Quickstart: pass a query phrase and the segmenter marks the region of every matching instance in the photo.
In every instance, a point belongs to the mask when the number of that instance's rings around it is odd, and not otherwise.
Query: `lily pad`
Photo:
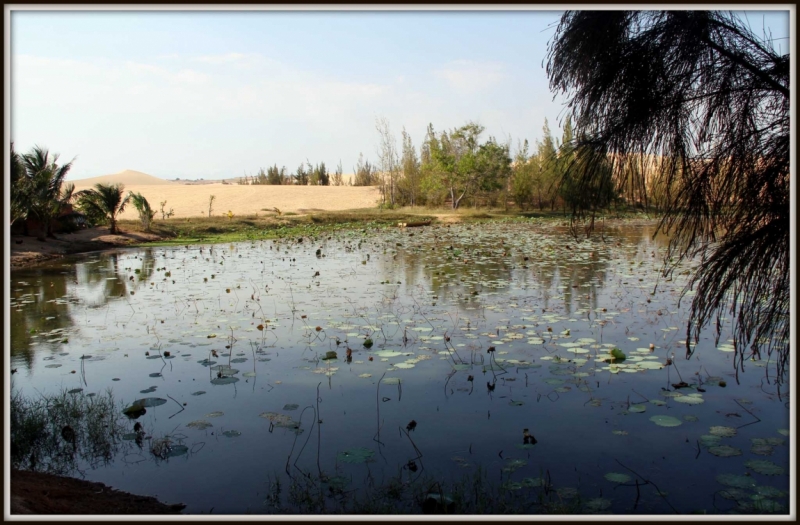
[[[731,437],[735,436],[737,432],[735,428],[731,427],[723,426],[712,426],[709,431],[709,434],[718,436],[723,437]]]
[[[769,475],[779,475],[785,472],[784,468],[768,460],[750,460],[745,462],[745,466],[760,474]]]
[[[755,487],[755,482],[752,477],[748,476],[731,474],[718,474],[715,479],[721,484],[742,489],[750,489]]]
[[[512,460],[507,460],[506,465],[501,469],[505,472],[513,472],[518,469],[526,465],[528,461],[520,459],[514,459]]]
[[[283,408],[283,410],[290,411],[296,410],[300,407],[299,406],[298,404],[286,404]]]
[[[371,460],[375,453],[373,450],[362,447],[356,447],[337,453],[337,460],[345,463],[358,464],[367,462]]]
[[[224,413],[220,411],[215,411],[205,415],[204,417],[209,418],[220,417],[224,415]]]
[[[293,420],[290,416],[273,412],[267,412],[259,415],[259,417],[267,419],[273,424],[278,427],[289,428],[294,428],[300,425]]]
[[[704,403],[704,399],[699,395],[695,395],[689,394],[691,395],[682,395],[674,398],[674,401],[686,404],[694,405]]]
[[[700,436],[699,441],[702,446],[709,447],[716,446],[720,443],[722,438],[720,436],[714,435],[708,434],[710,435],[704,435]]]
[[[730,457],[743,455],[741,449],[736,448],[728,445],[720,445],[716,446],[708,447],[708,451],[712,454],[719,457]]]
[[[213,426],[212,424],[204,420],[197,420],[186,424],[185,426],[189,428],[194,428],[200,430],[202,430]]]
[[[595,499],[588,500],[585,504],[585,506],[589,511],[596,512],[602,511],[608,509],[611,505],[612,502],[610,500],[603,498],[593,498]]]
[[[650,420],[659,426],[668,427],[676,427],[681,425],[683,423],[678,419],[671,416],[661,415],[651,416]]]
[[[634,413],[642,413],[646,411],[646,405],[642,404],[637,404],[635,405],[631,405],[628,409],[629,412]]]
[[[753,444],[750,450],[753,454],[765,456],[772,455],[775,449],[771,446],[766,444]]]
[[[381,381],[385,384],[398,384],[402,383],[400,378],[392,377],[386,377]]]
[[[236,430],[230,430],[222,432],[222,435],[226,437],[236,437],[241,436],[241,432],[240,432]]]
[[[191,395],[195,396],[199,396],[204,394],[207,392],[203,391],[198,391],[191,394]]]
[[[618,473],[613,472],[607,473],[604,477],[608,480],[617,483],[628,483],[632,478],[628,475],[623,473]]]

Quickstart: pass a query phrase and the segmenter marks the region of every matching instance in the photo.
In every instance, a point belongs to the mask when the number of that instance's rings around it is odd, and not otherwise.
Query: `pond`
[[[589,238],[574,238],[553,223],[531,220],[383,230],[351,230],[303,237],[227,244],[127,249],[88,255],[10,274],[12,391],[31,397],[69,391],[68,396],[100,395],[109,390],[127,411],[126,432],[103,462],[78,458],[73,474],[123,490],[187,504],[186,513],[236,514],[305,511],[289,487],[321,476],[325,513],[391,486],[443,491],[437,496],[451,502],[443,487],[480,476],[480,483],[530,512],[541,512],[543,499],[559,502],[565,512],[669,514],[680,513],[789,512],[789,384],[775,382],[775,362],[748,359],[736,382],[728,318],[718,345],[708,329],[687,361],[685,354],[686,314],[691,294],[677,302],[695,262],[684,263],[668,279],[660,274],[667,239],[648,224],[610,226]],[[422,507],[397,496],[397,512],[421,513]]]

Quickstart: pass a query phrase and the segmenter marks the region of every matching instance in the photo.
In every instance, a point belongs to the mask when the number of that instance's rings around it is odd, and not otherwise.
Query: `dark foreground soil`
[[[179,514],[185,506],[181,504],[169,505],[160,502],[153,497],[136,495],[115,490],[99,483],[35,472],[12,470],[10,487],[11,495],[11,503],[10,514],[69,514],[73,515],[94,514]]]
[[[127,246],[132,244],[149,242],[162,239],[158,235],[141,232],[122,232],[113,235],[109,234],[108,227],[97,227],[77,231],[73,233],[62,233],[56,234],[56,238],[49,238],[45,241],[40,241],[34,236],[11,235],[10,271],[23,268],[50,260],[57,259],[70,254],[89,252]]]

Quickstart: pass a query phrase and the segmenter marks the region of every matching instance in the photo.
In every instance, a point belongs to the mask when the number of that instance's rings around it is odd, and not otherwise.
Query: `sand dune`
[[[236,216],[262,214],[276,207],[283,212],[291,212],[302,213],[314,210],[338,210],[375,207],[380,196],[379,190],[375,187],[275,186],[262,186],[224,185],[220,183],[201,185],[186,185],[176,183],[152,185],[126,184],[124,189],[143,194],[153,209],[159,210],[161,202],[166,201],[165,211],[174,210],[173,218],[207,216],[209,197],[214,194],[212,216],[225,215],[230,209]],[[120,217],[122,219],[135,219],[139,216],[132,206],[128,206]],[[89,189],[91,185],[78,185],[76,180],[76,190]],[[160,219],[160,211],[155,216]]]
[[[145,173],[133,170],[124,170],[118,173],[71,181],[68,178],[68,182],[73,182],[77,187],[80,186],[82,190],[87,187],[91,187],[98,183],[109,184],[123,183],[125,186],[138,185],[173,185],[177,183],[149,175]]]

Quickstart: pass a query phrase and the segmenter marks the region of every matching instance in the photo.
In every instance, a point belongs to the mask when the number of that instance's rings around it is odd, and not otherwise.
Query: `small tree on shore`
[[[76,194],[79,206],[86,215],[92,219],[105,220],[109,222],[111,235],[118,233],[116,216],[123,211],[130,198],[130,195],[123,197],[124,189],[124,185],[120,184],[109,184],[97,183],[95,188],[81,191]]]
[[[150,232],[152,220],[156,214],[156,210],[152,210],[146,198],[139,193],[129,192],[129,198],[138,212],[141,223],[142,223],[143,231]],[[162,206],[162,215],[163,213],[163,204]]]

